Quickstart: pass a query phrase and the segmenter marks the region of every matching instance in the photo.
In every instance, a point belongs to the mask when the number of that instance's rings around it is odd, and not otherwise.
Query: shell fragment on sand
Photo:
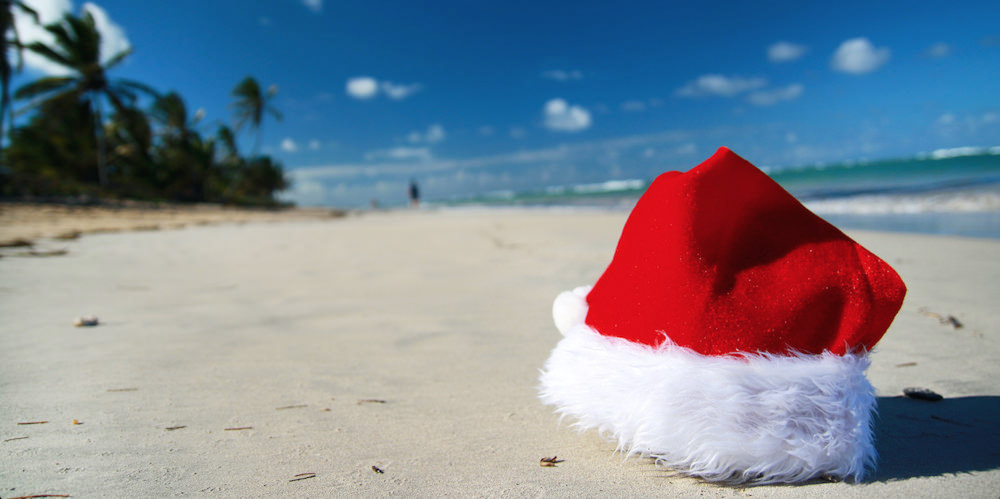
[[[74,326],[79,327],[93,327],[99,325],[99,320],[97,316],[91,315],[83,316],[76,318],[74,322]]]

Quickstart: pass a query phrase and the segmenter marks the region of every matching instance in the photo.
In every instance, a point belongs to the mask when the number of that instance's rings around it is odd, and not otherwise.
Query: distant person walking
[[[415,179],[410,179],[409,190],[410,208],[419,208],[419,188]]]

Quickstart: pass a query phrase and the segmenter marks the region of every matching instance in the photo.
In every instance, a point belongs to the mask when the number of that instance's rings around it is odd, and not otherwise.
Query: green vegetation
[[[38,13],[19,0],[0,0],[0,79],[2,79],[2,100],[0,100],[0,138],[4,137],[4,119],[11,125],[13,124],[13,113],[9,85],[14,69],[8,58],[12,49],[16,51],[17,59],[17,72],[21,71],[22,67],[23,46],[21,42],[14,23],[14,12],[15,7],[31,16],[38,23]],[[12,36],[8,39],[8,31]]]
[[[50,197],[122,198],[159,201],[208,202],[247,205],[276,205],[275,193],[289,187],[281,165],[267,156],[258,155],[261,125],[266,113],[280,120],[282,115],[269,103],[278,90],[273,85],[265,93],[253,77],[244,78],[232,91],[236,132],[248,124],[256,133],[253,153],[249,158],[240,155],[234,130],[221,124],[211,136],[200,131],[200,112],[191,117],[182,97],[174,91],[163,94],[138,81],[110,78],[107,73],[130,55],[131,48],[113,55],[102,62],[100,51],[101,36],[90,13],[78,17],[67,14],[58,22],[44,27],[54,38],[52,46],[38,42],[22,45],[14,27],[12,10],[16,7],[31,15],[35,13],[16,0],[0,0],[3,99],[0,111],[0,138],[4,133],[3,121],[7,118],[10,141],[0,153],[0,197]],[[18,128],[13,127],[9,82],[15,67],[7,59],[11,54],[18,55],[17,70],[23,48],[65,68],[67,75],[41,78],[18,88],[13,95],[16,101],[25,102],[18,112],[32,112],[30,118]],[[110,103],[110,116],[105,113],[105,103]],[[139,107],[145,99],[147,108]]]
[[[281,113],[270,104],[270,99],[278,92],[277,87],[272,85],[268,90],[266,94],[262,93],[259,85],[256,80],[248,76],[233,89],[232,96],[237,99],[233,106],[235,110],[236,126],[237,131],[248,123],[256,132],[254,155],[259,147],[260,130],[265,110],[279,120],[283,119]]]

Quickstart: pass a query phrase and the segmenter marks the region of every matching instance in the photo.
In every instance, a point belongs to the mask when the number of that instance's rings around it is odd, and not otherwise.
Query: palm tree
[[[153,159],[154,134],[149,118],[143,110],[136,108],[130,108],[125,110],[115,110],[105,128],[109,168],[113,168],[118,178],[114,184],[117,192],[127,197],[152,198],[156,196],[158,170]]]
[[[162,134],[184,140],[190,137],[194,132],[192,128],[196,125],[199,119],[189,120],[186,104],[183,99],[178,93],[172,91],[155,99],[151,108],[150,116],[163,126]]]
[[[16,70],[20,73],[23,63],[22,44],[15,24],[14,7],[29,15],[38,23],[39,19],[36,11],[26,5],[22,0],[0,0],[0,80],[2,80],[2,97],[0,97],[0,144],[4,136],[4,119],[7,119],[9,124],[13,127],[13,117],[9,84],[15,68],[8,59],[11,49],[15,49],[17,56]],[[7,37],[8,30],[13,33],[12,39]]]
[[[97,162],[99,182],[102,188],[108,184],[105,168],[103,110],[102,102],[105,97],[116,110],[122,112],[132,106],[139,92],[155,96],[157,91],[139,82],[123,79],[109,80],[106,73],[119,64],[131,53],[131,48],[116,53],[102,63],[100,50],[101,36],[90,13],[85,13],[81,18],[67,13],[60,22],[48,25],[44,28],[53,35],[55,45],[51,47],[40,42],[29,43],[26,48],[68,69],[71,75],[45,77],[21,87],[15,92],[14,99],[33,99],[30,105],[68,95],[88,100],[96,120],[95,133],[97,144]]]
[[[188,201],[206,201],[207,185],[215,176],[215,140],[204,140],[195,128],[199,120],[199,113],[195,113],[194,119],[189,119],[187,108],[183,99],[177,92],[170,92],[157,98],[150,109],[150,117],[161,126],[158,133],[160,140],[158,152],[161,173],[168,178],[167,190],[173,198]]]
[[[217,140],[222,146],[221,152],[222,154],[221,161],[225,163],[230,163],[238,161],[240,159],[235,134],[228,126],[220,125],[216,133]]]
[[[234,87],[232,94],[236,99],[233,105],[235,109],[236,130],[239,131],[244,125],[248,124],[257,132],[252,156],[256,156],[259,148],[261,134],[260,130],[265,111],[280,121],[283,115],[269,103],[278,91],[276,84],[271,86],[263,93],[260,86],[253,77],[248,76]]]

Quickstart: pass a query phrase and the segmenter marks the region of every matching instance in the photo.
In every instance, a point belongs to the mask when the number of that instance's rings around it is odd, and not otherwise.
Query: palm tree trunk
[[[12,68],[6,59],[9,55],[8,52],[10,47],[7,39],[6,27],[0,37],[0,57],[4,58],[0,72],[0,84],[2,84],[2,98],[0,98],[0,167],[4,164],[3,160],[4,156],[3,145],[5,136],[4,133],[4,122],[7,118],[8,106],[10,106],[10,92],[9,87],[12,74]],[[11,19],[14,17],[11,12]]]
[[[99,93],[92,96],[92,98],[95,102],[95,130],[97,145],[97,154],[98,168],[99,184],[102,189],[107,188],[107,176],[105,168],[104,147],[105,138],[104,135],[102,114],[102,105]]]
[[[2,79],[2,97],[0,97],[0,165],[4,165],[4,152],[3,147],[5,138],[4,131],[5,120],[9,120],[11,127],[13,126],[13,113],[10,100],[10,95],[9,86],[11,77],[9,68],[4,68]],[[0,44],[4,51],[0,56],[6,56],[6,44]]]
[[[5,136],[4,134],[5,130],[4,126],[6,121],[10,116],[10,120],[9,122],[12,128],[13,123],[12,118],[12,109],[10,109],[10,96],[8,90],[5,84],[0,102],[0,166],[5,165],[5,150],[4,146]]]
[[[254,146],[253,151],[253,156],[254,158],[258,157],[259,153],[261,134],[261,124],[258,123],[256,127],[256,133]]]

